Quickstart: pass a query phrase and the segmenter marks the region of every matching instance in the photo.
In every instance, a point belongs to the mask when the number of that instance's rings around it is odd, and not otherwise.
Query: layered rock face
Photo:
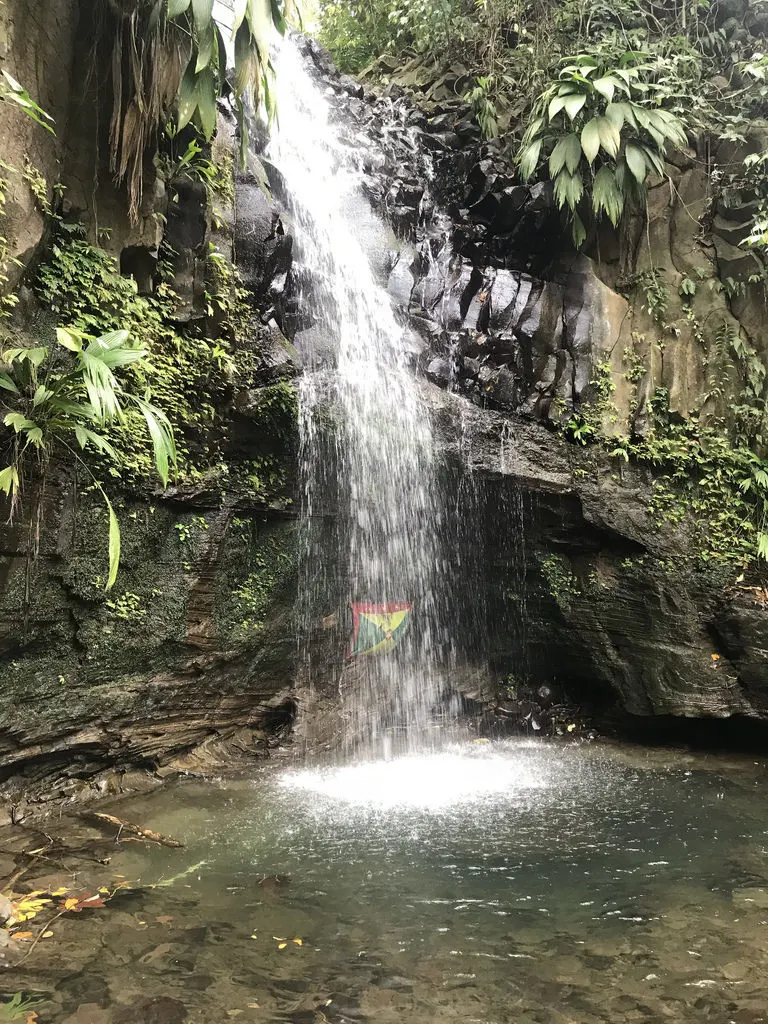
[[[0,62],[56,118],[56,136],[30,121],[11,102],[0,103],[3,160],[14,161],[5,184],[7,198],[1,228],[21,300],[1,328],[14,345],[51,344],[60,318],[39,299],[38,266],[50,258],[55,181],[67,186],[56,212],[68,226],[83,224],[83,241],[107,276],[97,282],[108,308],[110,273],[133,278],[138,295],[156,295],[161,255],[176,299],[163,307],[173,360],[183,360],[226,330],[215,375],[196,397],[203,414],[176,434],[199,466],[182,485],[162,491],[149,475],[109,489],[123,535],[121,565],[116,586],[106,593],[107,521],[104,506],[66,452],[58,451],[44,482],[31,474],[12,522],[4,499],[0,534],[0,789],[4,798],[3,820],[24,818],[33,802],[83,797],[120,786],[123,773],[210,764],[239,750],[264,753],[289,731],[295,708],[292,689],[293,615],[296,588],[295,401],[290,383],[299,371],[294,350],[280,327],[286,324],[283,294],[291,261],[290,244],[257,166],[232,180],[232,130],[224,113],[212,159],[221,170],[222,189],[216,195],[190,176],[162,176],[148,158],[139,218],[130,219],[126,192],[114,185],[108,163],[108,119],[88,48],[97,18],[92,4],[82,4],[34,5],[13,3],[0,14]],[[244,273],[230,304],[242,322],[237,347],[232,349],[231,309],[213,308],[212,244],[225,268],[237,260]],[[218,463],[201,456],[207,450],[218,451]],[[60,290],[57,300],[72,285],[62,275]],[[73,236],[58,234],[57,247]]]
[[[709,199],[698,153],[671,153],[667,178],[650,185],[647,231],[639,219],[629,225],[627,238],[600,237],[592,257],[569,251],[547,185],[521,186],[495,143],[484,143],[450,81],[439,87],[417,68],[393,69],[391,85],[373,90],[337,73],[323,50],[307,41],[304,51],[336,98],[340,121],[351,139],[367,138],[363,169],[370,199],[397,229],[404,244],[392,254],[387,283],[410,343],[420,340],[419,368],[433,385],[432,400],[445,456],[458,473],[472,472],[478,517],[467,535],[483,565],[476,572],[477,601],[485,608],[493,675],[520,684],[556,683],[573,698],[620,716],[736,717],[765,718],[768,705],[768,618],[761,576],[704,565],[687,518],[658,515],[651,469],[626,463],[620,451],[568,443],[556,428],[586,409],[603,436],[644,435],[652,397],[663,389],[673,418],[724,416],[739,387],[739,370],[729,367],[729,385],[709,388],[719,329],[735,330],[758,352],[763,352],[762,293],[750,278],[755,257],[733,247],[753,200],[727,206],[717,199],[709,241],[696,219]],[[669,294],[663,325],[654,319],[642,287],[627,288],[652,267]],[[691,304],[681,301],[677,286],[687,277],[702,283]],[[742,284],[729,299],[717,282],[733,274]],[[739,157],[732,148],[720,158]]]

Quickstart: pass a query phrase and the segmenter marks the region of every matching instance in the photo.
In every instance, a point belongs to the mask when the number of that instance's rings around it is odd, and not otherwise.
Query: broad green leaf
[[[214,0],[191,0],[192,11],[198,35],[210,25],[213,19],[213,6]]]
[[[25,417],[22,413],[16,412],[10,412],[5,416],[3,421],[5,425],[13,428],[16,434],[25,429],[34,427],[35,423]]]
[[[102,347],[108,349],[112,349],[124,345],[130,339],[130,331],[123,329],[104,334],[95,341]]]
[[[59,344],[71,351],[77,353],[81,351],[82,347],[82,335],[72,329],[58,327],[56,330],[56,336]]]
[[[606,105],[605,114],[612,122],[620,132],[624,125],[626,117],[626,110],[628,104],[612,102]]]
[[[557,95],[550,101],[548,108],[548,117],[550,121],[564,108],[568,97],[561,95]]]
[[[768,562],[768,533],[762,532],[762,531],[758,533],[757,540],[757,551],[758,557]]]
[[[615,227],[618,223],[623,211],[624,197],[617,186],[613,171],[609,167],[604,165],[598,171],[594,178],[592,190],[592,203],[595,214],[599,216],[604,212]]]
[[[158,409],[147,401],[136,397],[134,401],[144,415],[153,446],[156,466],[159,475],[164,487],[168,485],[169,475],[169,463],[175,467],[177,462],[176,450],[172,427],[166,416]]]
[[[590,164],[592,164],[600,148],[600,141],[599,118],[594,118],[583,127],[581,134],[581,147]]]
[[[237,31],[234,44],[235,54],[235,75],[234,90],[237,97],[243,96],[250,89],[258,90],[260,67],[259,51],[251,36],[249,24],[242,24]]]
[[[109,519],[109,539],[108,543],[109,559],[109,573],[107,582],[105,588],[108,592],[115,583],[120,563],[121,545],[121,537],[119,523],[111,503],[105,492],[100,488],[103,497],[107,506]]]
[[[572,217],[572,237],[574,244],[577,249],[580,249],[586,239],[587,232],[583,222],[576,211],[574,211]]]
[[[616,87],[615,80],[608,76],[597,79],[592,83],[596,91],[603,95],[610,103],[613,99]]]
[[[578,203],[583,193],[583,182],[580,173],[572,174],[564,169],[554,178],[554,193],[557,204],[561,209],[567,205],[572,211]]]
[[[619,131],[611,120],[607,116],[602,116],[595,119],[599,136],[601,146],[610,156],[615,158],[617,156],[621,142],[621,136]]]
[[[18,393],[18,388],[15,383],[9,375],[4,373],[0,373],[0,388],[14,393]]]
[[[582,155],[582,151],[580,139],[577,133],[571,133],[565,140],[566,146],[565,161],[565,165],[569,172],[574,173],[577,169],[580,163]]]
[[[538,163],[542,145],[542,140],[538,139],[522,150],[519,155],[519,162],[520,174],[523,181],[527,181],[532,177],[536,170]]]
[[[263,65],[268,61],[270,43],[273,35],[273,26],[271,0],[248,0],[248,5],[246,17],[250,26],[252,37],[256,44]]]
[[[216,30],[213,20],[209,20],[205,28],[199,29],[197,34],[198,54],[195,69],[197,73],[208,67],[214,60],[217,47]]]
[[[5,70],[1,72],[13,92],[20,93],[24,93],[25,91],[22,85]]]
[[[31,443],[40,448],[43,444],[43,430],[37,425],[24,429],[28,439],[28,443]]]
[[[240,165],[242,169],[246,168],[250,142],[250,135],[248,125],[242,100],[238,97],[235,104],[236,115],[240,138],[239,153]]]
[[[659,176],[664,178],[665,172],[664,161],[658,151],[647,145],[641,145],[640,147],[645,155],[646,161]]]
[[[0,489],[7,495],[12,495],[17,491],[19,484],[19,477],[17,469],[15,465],[11,465],[0,471]]]
[[[572,122],[576,116],[584,106],[586,102],[586,95],[582,92],[567,97],[564,106],[565,111]]]
[[[87,430],[81,424],[75,424],[74,430],[77,441],[81,448],[84,449],[88,442]]]
[[[549,160],[549,167],[550,177],[554,177],[565,165],[571,174],[576,170],[581,159],[582,151],[579,137],[575,132],[559,140],[551,154]]]
[[[625,159],[628,167],[635,179],[639,184],[643,183],[647,175],[648,169],[644,152],[640,147],[633,143],[628,143],[625,150]]]
[[[33,409],[44,403],[50,398],[53,392],[41,384],[36,389],[33,398]]]
[[[211,139],[215,131],[217,115],[216,100],[216,87],[214,75],[212,69],[208,66],[197,76],[196,91],[197,103],[202,131],[207,141]]]
[[[108,441],[100,435],[91,430],[82,428],[85,439],[85,444],[80,444],[83,448],[86,444],[90,443],[100,451],[106,454],[112,459],[118,461],[118,456],[114,449]],[[80,439],[76,426],[76,436]]]
[[[168,0],[168,18],[173,19],[186,12],[190,6],[190,0]]]
[[[183,76],[179,89],[177,104],[177,118],[179,130],[185,127],[191,120],[197,107],[197,98],[196,79],[194,62],[190,61]]]

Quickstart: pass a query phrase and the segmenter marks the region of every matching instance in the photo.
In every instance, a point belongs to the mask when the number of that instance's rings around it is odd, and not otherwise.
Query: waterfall
[[[277,65],[279,123],[267,154],[279,172],[295,235],[297,275],[304,284],[303,304],[314,321],[296,336],[306,368],[300,387],[302,516],[308,524],[301,576],[302,661],[309,686],[330,669],[308,639],[321,621],[357,627],[361,651],[344,663],[341,650],[330,651],[341,701],[343,742],[348,751],[385,752],[423,746],[434,731],[435,714],[444,698],[446,672],[443,659],[447,566],[442,546],[443,522],[429,412],[413,369],[407,331],[397,320],[387,291],[377,280],[372,262],[385,262],[393,239],[362,196],[361,177],[365,140],[345,140],[343,127],[334,125],[330,106],[293,44],[283,43]],[[370,647],[379,639],[378,649],[366,654],[361,629]]]

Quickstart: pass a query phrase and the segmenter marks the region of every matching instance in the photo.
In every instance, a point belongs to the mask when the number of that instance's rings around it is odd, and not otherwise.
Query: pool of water
[[[127,844],[109,867],[135,885],[154,886],[109,904],[106,910],[60,920],[63,939],[77,933],[92,952],[70,974],[62,961],[55,988],[68,1014],[85,1001],[100,1005],[106,1021],[141,1021],[124,1008],[150,996],[170,998],[190,1022],[252,1021],[329,1022],[528,1024],[607,1022],[755,1022],[768,1020],[768,774],[765,762],[612,747],[508,742],[467,744],[426,756],[316,770],[271,765],[249,777],[212,784],[186,782],[119,805],[118,815],[185,841],[183,850]]]

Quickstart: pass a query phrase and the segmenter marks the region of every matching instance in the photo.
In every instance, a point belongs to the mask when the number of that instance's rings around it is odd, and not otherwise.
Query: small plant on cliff
[[[54,134],[53,123],[53,118],[35,102],[21,84],[6,71],[2,70],[3,77],[0,81],[0,99],[15,103],[21,111],[42,127]]]
[[[5,426],[11,431],[9,464],[0,471],[0,490],[10,497],[12,514],[19,499],[27,465],[36,463],[40,479],[31,521],[29,553],[36,556],[39,539],[42,491],[48,464],[54,451],[68,451],[80,465],[85,465],[79,453],[91,448],[111,463],[119,462],[119,456],[102,432],[108,424],[126,421],[131,411],[134,431],[142,421],[153,446],[156,468],[164,486],[168,483],[170,466],[177,462],[172,428],[166,416],[146,399],[124,389],[114,371],[145,359],[147,350],[130,343],[129,332],[122,330],[93,339],[74,329],[58,328],[57,332],[58,350],[48,346],[9,349],[1,355],[6,368],[0,375],[0,387],[5,393]],[[114,584],[120,556],[120,530],[112,505],[98,482],[109,514],[109,572],[107,590]]]
[[[574,244],[580,248],[588,235],[582,214],[590,211],[597,221],[605,216],[616,227],[629,203],[645,206],[646,180],[651,174],[664,175],[664,156],[667,144],[683,145],[687,142],[684,126],[677,116],[657,105],[663,95],[655,78],[658,68],[645,52],[627,51],[614,65],[592,53],[570,57],[556,79],[542,92],[534,105],[517,157],[521,177],[527,181],[542,171],[553,183],[556,205],[568,214]]]

